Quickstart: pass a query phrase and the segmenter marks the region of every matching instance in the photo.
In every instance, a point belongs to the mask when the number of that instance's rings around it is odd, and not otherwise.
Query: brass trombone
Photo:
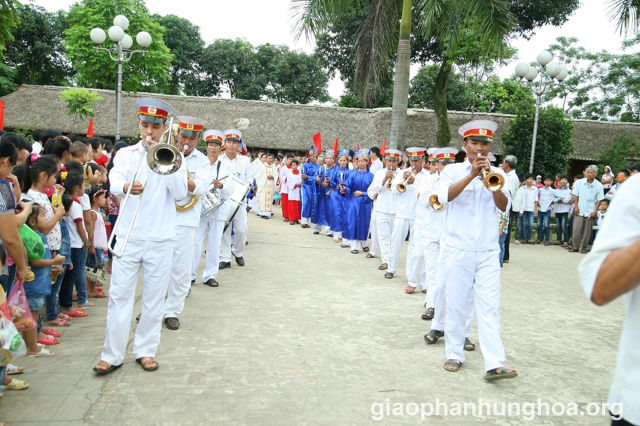
[[[174,146],[170,144],[171,132],[173,124],[173,117],[171,117],[165,130],[161,135],[159,139],[159,143],[148,149],[147,156],[147,165],[153,172],[162,175],[169,175],[174,173],[179,170],[182,164],[182,153]],[[108,242],[109,250],[118,259],[122,258],[143,198],[144,192],[138,198],[136,206],[126,235],[124,239],[121,243],[121,251],[118,252],[112,247],[112,243],[119,225],[122,218],[122,214],[120,214],[114,226]],[[124,198],[119,209],[123,212],[130,196],[134,182],[135,182],[145,157],[143,152],[139,161]],[[152,137],[147,136],[142,146],[146,150]]]
[[[415,170],[413,167],[412,170],[409,176],[401,183],[396,185],[396,190],[401,193],[405,193],[409,184],[409,180],[414,177],[415,177]]]

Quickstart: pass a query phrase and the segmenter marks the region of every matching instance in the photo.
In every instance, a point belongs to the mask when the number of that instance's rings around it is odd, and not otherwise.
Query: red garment
[[[289,215],[288,219],[291,221],[301,220],[301,205],[300,201],[288,201],[288,215]]]
[[[99,159],[94,160],[96,163],[105,168],[109,161],[108,157],[103,153]]]
[[[288,194],[284,193],[281,194],[282,199],[281,201],[282,217],[285,219],[289,219],[288,208],[289,210],[289,205]]]

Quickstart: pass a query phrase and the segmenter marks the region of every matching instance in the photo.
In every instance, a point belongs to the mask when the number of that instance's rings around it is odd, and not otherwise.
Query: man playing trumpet
[[[141,98],[134,103],[138,107],[139,129],[142,140],[132,146],[121,149],[115,159],[114,166],[109,173],[110,189],[115,196],[122,199],[130,188],[131,194],[125,206],[121,206],[115,232],[117,237],[115,251],[119,253],[127,238],[128,242],[121,258],[114,256],[106,324],[105,339],[100,363],[93,368],[96,373],[106,374],[121,366],[125,358],[139,272],[142,268],[144,272],[141,319],[136,329],[133,344],[134,359],[147,371],[156,370],[159,366],[155,358],[161,335],[163,308],[170,277],[174,245],[176,240],[177,216],[174,200],[184,198],[188,191],[186,162],[172,175],[155,174],[146,163],[147,150],[158,143],[166,127],[166,121],[174,110],[168,103],[152,98]],[[137,219],[128,233],[139,199],[143,194],[145,199],[140,204]],[[135,182],[131,182],[138,167],[138,171]]]
[[[498,168],[492,168],[488,158],[493,134],[497,128],[497,123],[485,120],[475,120],[464,125],[458,130],[464,139],[463,146],[469,158],[463,162],[446,167],[441,174],[438,198],[441,204],[448,203],[448,216],[441,244],[441,257],[446,260],[445,280],[447,284],[446,294],[445,350],[447,358],[443,368],[453,372],[458,371],[464,362],[465,329],[469,297],[473,294],[478,315],[478,327],[481,347],[485,362],[485,380],[491,380],[517,377],[517,371],[505,368],[505,351],[500,335],[500,318],[499,311],[500,279],[498,229],[495,212],[496,208],[506,212],[510,204],[509,190],[503,187],[490,190],[482,177],[483,171],[491,171],[504,178],[504,172]]]
[[[208,159],[196,148],[204,128],[204,121],[193,117],[179,116],[177,143],[178,147],[183,153],[188,173],[188,195],[180,200],[176,200],[177,218],[177,240],[174,248],[170,282],[164,309],[164,323],[169,330],[176,330],[181,326],[178,317],[183,310],[186,297],[190,289],[192,259],[196,229],[200,222],[201,204],[199,198],[207,192],[210,176],[210,168]]]

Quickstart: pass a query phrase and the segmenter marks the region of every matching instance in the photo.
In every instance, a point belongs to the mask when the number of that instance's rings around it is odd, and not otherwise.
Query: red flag
[[[384,140],[382,145],[380,149],[380,152],[381,156],[384,156],[386,152],[386,146],[387,142],[388,141]]]
[[[87,137],[93,137],[94,133],[93,128],[93,118],[91,118],[89,123],[87,133]]]
[[[0,100],[0,129],[3,129],[4,127],[4,100]]]
[[[333,153],[334,151],[334,156],[337,156],[338,154],[339,144],[338,139],[337,137],[332,147]]]
[[[313,136],[313,140],[318,154],[322,153],[322,150],[321,133],[319,132]]]

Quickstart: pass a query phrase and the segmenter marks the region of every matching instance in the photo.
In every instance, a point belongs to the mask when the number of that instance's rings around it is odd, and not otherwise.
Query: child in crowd
[[[94,241],[93,245],[89,247],[89,251],[87,264],[92,267],[98,265],[103,268],[104,264],[103,254],[108,245],[107,239],[107,235],[104,218],[107,216],[99,210],[105,207],[106,203],[106,192],[101,186],[92,186],[90,190],[89,197],[91,201],[91,209],[90,211],[94,225]],[[87,295],[91,298],[105,298],[106,296],[102,289],[96,286],[103,284],[87,280]]]
[[[608,209],[610,201],[606,199],[602,199],[600,203],[599,210],[597,215],[596,230],[596,239],[598,233],[602,226],[605,216],[606,213]]]
[[[557,241],[550,244],[554,245],[562,245],[562,247],[568,247],[570,235],[568,231],[568,217],[571,210],[571,204],[572,198],[571,191],[568,185],[570,177],[567,175],[561,175],[557,189],[553,191],[554,195],[554,211],[556,219],[557,233]]]
[[[539,190],[538,211],[538,237],[536,244],[544,243],[545,246],[549,246],[551,233],[550,232],[551,206],[555,197],[553,187],[552,189],[553,178],[550,174],[544,177],[544,187]]]
[[[499,226],[499,235],[500,253],[499,257],[500,263],[500,267],[503,267],[504,256],[505,250],[505,240],[508,235],[508,227],[509,213],[500,211],[499,209],[496,209],[497,218]]]
[[[70,237],[67,222],[64,217],[68,217],[71,213],[71,209],[73,201],[72,196],[66,192],[62,196],[62,204],[65,210],[65,214],[60,222],[61,232],[61,246],[58,253],[66,258],[59,271],[54,283],[52,284],[50,295],[47,296],[46,304],[47,324],[51,326],[65,327],[71,325],[71,317],[65,314],[60,312],[59,305],[59,294],[61,286],[66,270],[71,268],[71,254]],[[55,337],[60,337],[59,333],[49,329],[51,334]]]
[[[64,276],[59,294],[60,302],[61,312],[71,317],[86,317],[88,314],[80,309],[88,306],[86,296],[85,266],[87,254],[87,250],[90,246],[84,223],[82,209],[79,198],[84,194],[83,176],[72,173],[70,173],[65,181],[65,187],[73,199],[70,215],[64,218],[67,222],[70,237],[71,253],[71,264]],[[78,303],[78,308],[73,309],[73,290],[76,287]]]
[[[81,142],[73,142],[70,147],[69,152],[71,155],[73,160],[83,165],[88,162],[89,158],[89,149],[87,145]]]
[[[534,211],[538,203],[538,189],[534,184],[534,176],[530,173],[525,174],[526,185],[523,187],[524,191],[524,200],[519,215],[523,221],[523,238],[526,244],[533,244],[535,243],[531,240],[534,222]]]
[[[52,266],[57,265],[62,265],[65,259],[63,256],[57,255],[54,258],[51,253],[47,239],[43,232],[47,227],[46,210],[36,203],[27,219],[27,225],[33,230],[42,238],[45,249],[45,255],[40,259],[36,259],[30,260],[31,269],[35,277],[33,281],[28,281],[23,284],[29,306],[34,322],[37,323],[37,327],[27,330],[22,333],[27,347],[27,354],[30,356],[50,356],[54,354],[46,349],[38,346],[38,344],[45,345],[55,345],[60,343],[54,336],[44,334],[41,329],[42,328],[39,313],[45,303],[46,298],[51,292],[51,274]]]
[[[286,186],[287,184],[289,204],[288,210],[290,225],[300,224],[299,220],[301,219],[300,199],[301,191],[301,175],[298,169],[299,161],[295,159],[293,159],[290,164],[291,170],[290,174],[287,179]]]

